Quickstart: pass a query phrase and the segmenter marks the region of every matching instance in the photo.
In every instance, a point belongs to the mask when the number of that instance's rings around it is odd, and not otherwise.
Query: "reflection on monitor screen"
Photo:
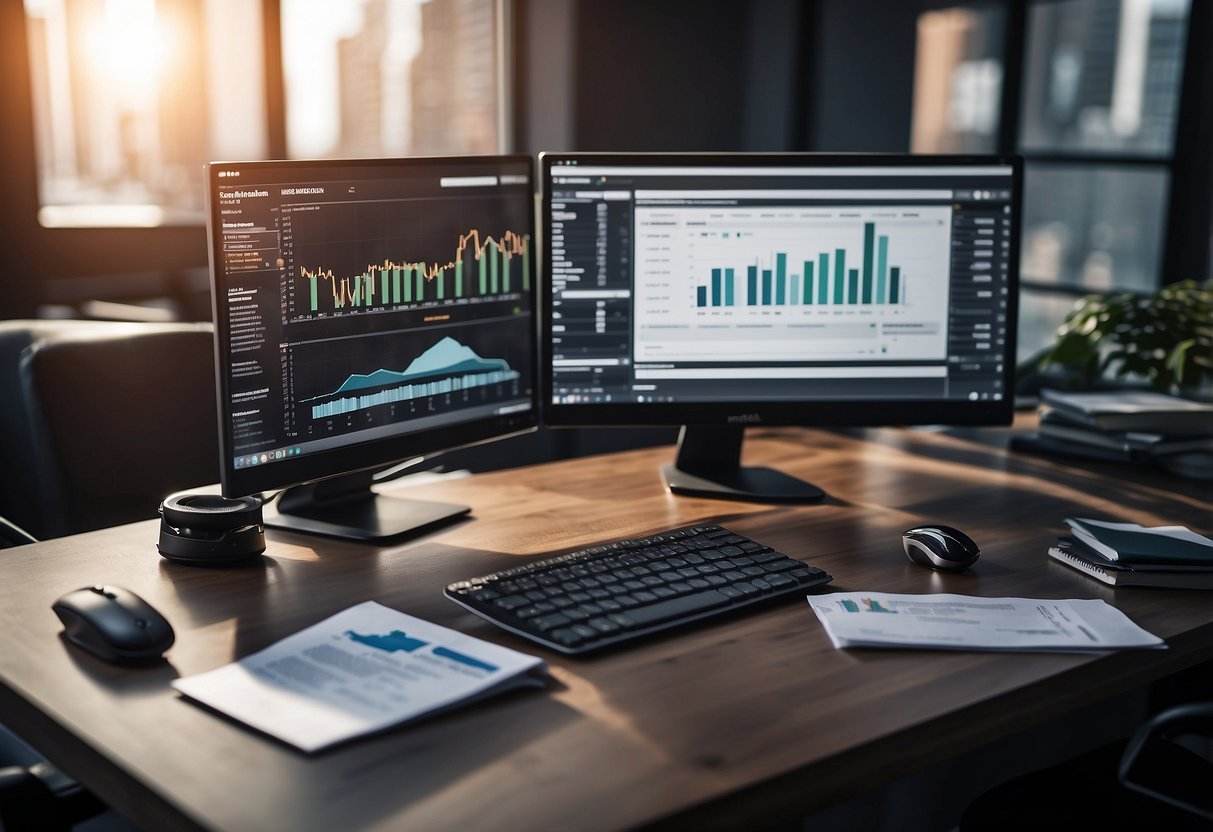
[[[234,497],[285,488],[265,517],[268,525],[362,540],[388,540],[466,515],[468,507],[379,496],[371,490],[375,474],[406,460],[521,432],[537,425],[532,159],[524,156],[494,157],[213,163],[207,166],[208,216],[216,341],[223,494]]]
[[[1019,157],[808,154],[649,154],[541,153],[544,317],[542,331],[545,420],[550,425],[682,425],[677,460],[664,469],[670,488],[677,493],[768,501],[816,501],[823,491],[775,470],[740,465],[744,427],[758,425],[1008,424],[1012,419],[1021,169]]]

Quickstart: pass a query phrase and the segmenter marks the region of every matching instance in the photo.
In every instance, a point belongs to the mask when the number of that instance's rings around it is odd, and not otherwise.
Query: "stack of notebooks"
[[[1213,403],[1190,400],[1151,391],[1072,392],[1044,389],[1041,393],[1040,420],[1036,434],[1016,442],[1017,448],[1096,459],[1156,465],[1192,479],[1213,479]]]
[[[1213,540],[1180,526],[1145,527],[1131,523],[1117,523],[1074,517],[1065,519],[1071,534],[1059,538],[1057,544],[1048,549],[1051,558],[1109,585],[1199,589],[1213,589]]]

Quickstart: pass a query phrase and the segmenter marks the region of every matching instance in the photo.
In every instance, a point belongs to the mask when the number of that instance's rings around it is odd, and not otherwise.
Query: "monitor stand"
[[[414,535],[451,522],[470,512],[470,508],[462,505],[423,501],[378,494],[372,491],[373,472],[365,471],[286,489],[276,501],[266,506],[265,519],[266,526],[363,542],[383,543]]]
[[[826,496],[822,489],[773,469],[762,467],[742,467],[740,461],[744,427],[701,427],[684,425],[680,430],[676,463],[663,465],[662,472],[672,493],[691,496],[759,502],[818,502]]]

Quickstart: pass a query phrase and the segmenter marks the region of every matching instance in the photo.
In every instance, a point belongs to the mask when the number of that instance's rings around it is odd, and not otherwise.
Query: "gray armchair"
[[[6,493],[16,504],[0,508],[8,517],[41,539],[156,517],[160,500],[169,493],[218,482],[219,466],[215,396],[213,328],[207,323],[104,323],[37,333],[21,351],[15,373],[20,423],[7,437]]]

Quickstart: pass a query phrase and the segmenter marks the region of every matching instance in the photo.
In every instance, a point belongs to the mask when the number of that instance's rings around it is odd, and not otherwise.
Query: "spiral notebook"
[[[1105,559],[1067,538],[1062,538],[1047,550],[1049,557],[1108,585],[1187,589],[1213,589],[1213,569],[1186,569],[1173,567],[1153,568],[1130,566]]]

